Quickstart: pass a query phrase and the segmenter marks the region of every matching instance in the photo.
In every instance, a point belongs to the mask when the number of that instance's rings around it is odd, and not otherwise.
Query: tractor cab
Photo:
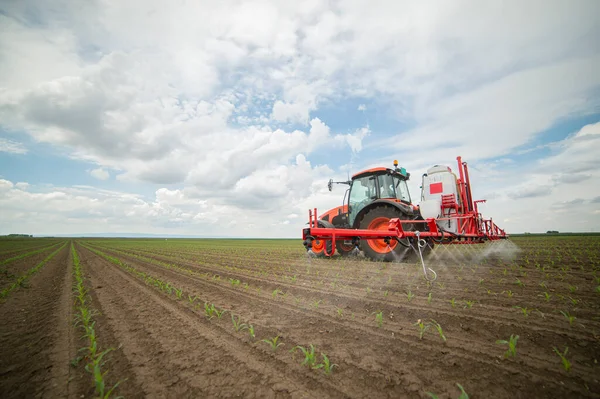
[[[412,204],[407,182],[410,176],[404,168],[398,168],[398,162],[394,160],[394,168],[377,167],[365,170],[354,175],[350,181],[342,182],[334,182],[330,179],[329,186],[329,190],[331,191],[333,183],[346,184],[350,186],[346,192],[343,202],[344,205],[333,209],[324,215],[324,220],[333,222],[334,225],[339,226],[355,227],[356,218],[365,207],[374,202],[387,201],[398,203],[402,203],[408,206]]]
[[[374,168],[366,170],[357,174],[352,177],[348,198],[348,223],[352,226],[358,214],[364,207],[377,200],[390,200],[396,202],[401,202],[410,205],[411,201],[407,183],[410,175],[402,168],[397,168],[397,161],[394,161],[395,168],[391,169],[382,167]]]

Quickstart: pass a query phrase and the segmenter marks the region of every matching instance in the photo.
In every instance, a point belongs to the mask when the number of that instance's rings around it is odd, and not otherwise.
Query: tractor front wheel
[[[381,261],[406,261],[413,257],[415,254],[413,249],[399,244],[396,240],[392,238],[387,242],[383,239],[365,239],[361,240],[361,248],[366,256],[371,259]],[[388,206],[379,206],[368,211],[363,217],[360,223],[360,229],[388,231],[389,220],[395,218],[403,220],[409,219],[409,216],[405,214],[399,209]],[[405,223],[402,228],[406,231],[410,231],[414,229],[414,224]]]

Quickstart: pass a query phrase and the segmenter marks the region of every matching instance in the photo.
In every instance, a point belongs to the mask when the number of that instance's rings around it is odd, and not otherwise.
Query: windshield
[[[411,202],[410,196],[408,188],[406,181],[396,176],[385,174],[387,175],[379,175],[378,177],[380,193],[380,198],[386,198],[397,199],[409,203]]]

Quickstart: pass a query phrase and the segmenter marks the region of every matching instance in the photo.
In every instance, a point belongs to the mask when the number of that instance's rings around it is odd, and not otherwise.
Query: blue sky
[[[0,234],[17,232],[39,234],[134,233],[260,237],[299,237],[308,208],[328,209],[341,203],[343,188],[328,192],[325,183],[371,166],[390,165],[395,158],[412,173],[410,187],[413,200],[419,201],[420,174],[435,163],[453,166],[459,154],[470,164],[475,196],[489,199],[481,210],[510,232],[600,230],[600,174],[596,167],[600,144],[600,4],[596,1],[534,1],[518,5],[469,1],[439,2],[382,1],[378,3],[301,1],[288,4],[277,1],[225,1],[214,4],[175,4],[167,1],[87,2],[64,0],[52,4],[27,1],[0,4],[0,160]]]

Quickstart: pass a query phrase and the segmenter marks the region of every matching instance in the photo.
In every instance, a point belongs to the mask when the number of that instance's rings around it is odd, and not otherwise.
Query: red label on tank
[[[437,182],[439,183],[434,183],[430,185],[430,194],[435,194],[442,193],[443,191],[443,183],[441,182]]]

